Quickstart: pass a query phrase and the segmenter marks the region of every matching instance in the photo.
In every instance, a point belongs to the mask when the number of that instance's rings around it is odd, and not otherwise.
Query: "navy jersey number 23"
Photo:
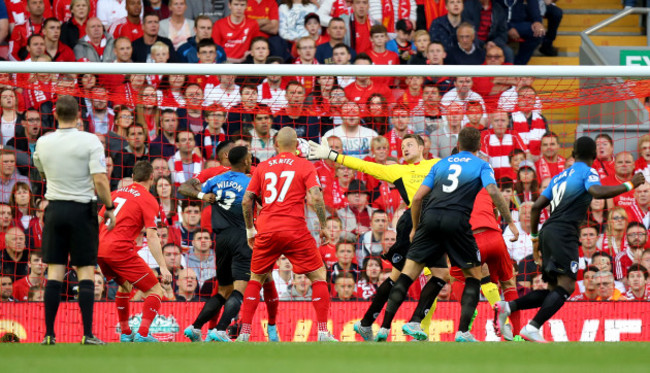
[[[205,183],[202,190],[203,193],[214,193],[216,197],[216,202],[212,206],[212,228],[216,234],[223,230],[229,228],[238,228],[245,229],[245,225],[241,206],[244,195],[251,178],[240,172],[228,171],[229,172],[214,176]]]

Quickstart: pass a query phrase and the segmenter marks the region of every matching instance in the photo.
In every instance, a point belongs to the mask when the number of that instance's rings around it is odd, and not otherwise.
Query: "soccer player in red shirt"
[[[100,228],[98,256],[98,263],[106,279],[114,279],[120,285],[116,294],[116,305],[121,331],[120,342],[157,342],[158,340],[149,333],[149,327],[161,305],[163,290],[154,272],[136,252],[134,243],[142,229],[146,229],[147,242],[152,255],[160,267],[162,282],[169,283],[173,278],[165,264],[157,231],[156,218],[159,214],[159,206],[156,200],[149,192],[153,179],[153,168],[148,161],[137,161],[133,169],[133,184],[113,192],[111,196],[115,210],[115,228],[109,231],[103,223]],[[142,319],[138,332],[131,331],[128,323],[129,317],[129,299],[133,287],[143,292],[144,300]],[[104,208],[99,215],[103,216]]]
[[[213,28],[212,37],[215,43],[222,46],[225,50],[228,62],[233,63],[242,63],[245,59],[245,53],[249,50],[252,39],[257,36],[261,36],[260,32],[260,28],[257,21],[252,19],[246,18],[245,13],[247,5],[247,0],[229,0],[231,14],[227,17],[221,19],[216,22]]]
[[[315,241],[307,227],[304,215],[305,199],[307,192],[311,195],[321,227],[326,227],[326,211],[316,171],[311,162],[296,156],[298,141],[295,130],[289,127],[284,127],[277,134],[275,139],[279,154],[260,164],[253,175],[242,202],[244,217],[249,245],[253,250],[251,262],[251,278],[246,289],[241,310],[242,329],[237,341],[248,341],[250,337],[252,320],[258,304],[262,284],[271,272],[279,255],[285,255],[293,265],[294,273],[305,274],[312,282],[312,301],[315,309],[318,326],[318,341],[337,341],[328,330],[327,326],[330,297],[326,281],[326,271]],[[261,199],[262,207],[257,220],[258,234],[253,222],[253,207],[257,199]]]

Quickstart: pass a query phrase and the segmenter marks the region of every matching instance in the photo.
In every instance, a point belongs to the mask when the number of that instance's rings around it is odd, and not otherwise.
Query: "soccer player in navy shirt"
[[[520,337],[530,341],[544,343],[546,342],[538,329],[557,312],[574,291],[579,265],[579,224],[584,218],[593,197],[599,199],[608,199],[632,190],[645,182],[644,174],[638,173],[630,181],[614,186],[602,186],[598,172],[592,166],[597,155],[595,140],[585,136],[575,141],[573,155],[576,161],[572,167],[555,176],[549,185],[535,202],[531,211],[531,233],[533,244],[533,253],[535,261],[542,269],[543,278],[548,284],[548,290],[535,290],[525,296],[510,302],[498,302],[495,306],[497,329],[503,327],[509,314],[514,311],[541,307],[531,321],[520,330]],[[551,208],[551,215],[538,233],[539,214],[550,204]]]
[[[477,129],[469,127],[460,131],[458,139],[459,153],[443,159],[434,165],[413,198],[411,209],[413,224],[411,235],[411,244],[403,270],[391,291],[382,326],[377,335],[376,341],[386,341],[392,321],[414,279],[420,275],[424,267],[447,267],[446,253],[453,265],[461,268],[466,278],[465,288],[461,301],[461,316],[455,340],[461,342],[472,342],[476,340],[469,331],[469,326],[479,300],[481,271],[480,255],[469,222],[475,198],[479,191],[485,187],[503,218],[513,230],[514,236],[518,238],[518,232],[512,220],[509,209],[496,184],[493,171],[490,165],[476,156],[480,146],[480,133]],[[429,198],[420,217],[424,198]]]
[[[250,182],[251,156],[246,147],[238,146],[231,149],[228,154],[228,158],[232,167],[230,171],[214,176],[207,181],[198,197],[202,200],[203,194],[213,193],[215,201],[212,205],[212,228],[217,238],[215,243],[216,247],[218,293],[208,300],[192,325],[188,326],[184,332],[185,336],[194,341],[200,341],[201,335],[201,327],[219,313],[223,305],[224,311],[215,329],[209,331],[207,340],[222,342],[231,342],[226,329],[239,312],[250,274],[250,264],[252,252],[247,242],[242,206],[243,196]]]

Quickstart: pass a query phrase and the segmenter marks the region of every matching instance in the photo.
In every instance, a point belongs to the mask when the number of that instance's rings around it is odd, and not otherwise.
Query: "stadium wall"
[[[575,302],[567,303],[560,311],[543,329],[546,340],[559,342],[574,341],[591,342],[650,341],[650,302]],[[43,303],[3,303],[0,309],[0,336],[8,332],[15,333],[24,343],[38,343],[44,334]],[[281,302],[277,322],[281,340],[297,342],[312,341],[316,339],[316,323],[311,302]],[[152,325],[152,333],[164,341],[188,342],[182,334],[184,328],[189,325],[202,306],[202,302],[163,303],[159,315]],[[352,302],[340,303],[334,302],[331,307],[329,328],[337,338],[345,342],[360,341],[353,331],[353,326],[368,306],[368,302]],[[431,325],[430,341],[452,341],[457,327],[460,304],[456,302],[440,302]],[[96,302],[95,307],[95,336],[107,342],[117,342],[119,338],[117,315],[113,302]],[[78,342],[81,338],[81,321],[76,303],[62,303],[56,326],[58,342]],[[472,331],[479,340],[498,341],[492,326],[493,313],[486,302],[480,302],[478,312]],[[397,314],[389,341],[405,341],[409,340],[401,332],[401,328],[415,307],[415,302],[406,302]],[[266,308],[262,302],[253,322],[252,341],[265,341]],[[132,326],[138,325],[142,302],[132,303]],[[534,316],[534,311],[523,311],[523,319],[527,321]]]

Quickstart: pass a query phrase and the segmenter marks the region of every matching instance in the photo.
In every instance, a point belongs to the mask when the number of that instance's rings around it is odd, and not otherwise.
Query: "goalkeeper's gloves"
[[[335,162],[338,156],[338,152],[330,149],[328,144],[326,140],[321,144],[315,142],[310,140],[309,143],[309,160],[322,159],[328,159]]]

